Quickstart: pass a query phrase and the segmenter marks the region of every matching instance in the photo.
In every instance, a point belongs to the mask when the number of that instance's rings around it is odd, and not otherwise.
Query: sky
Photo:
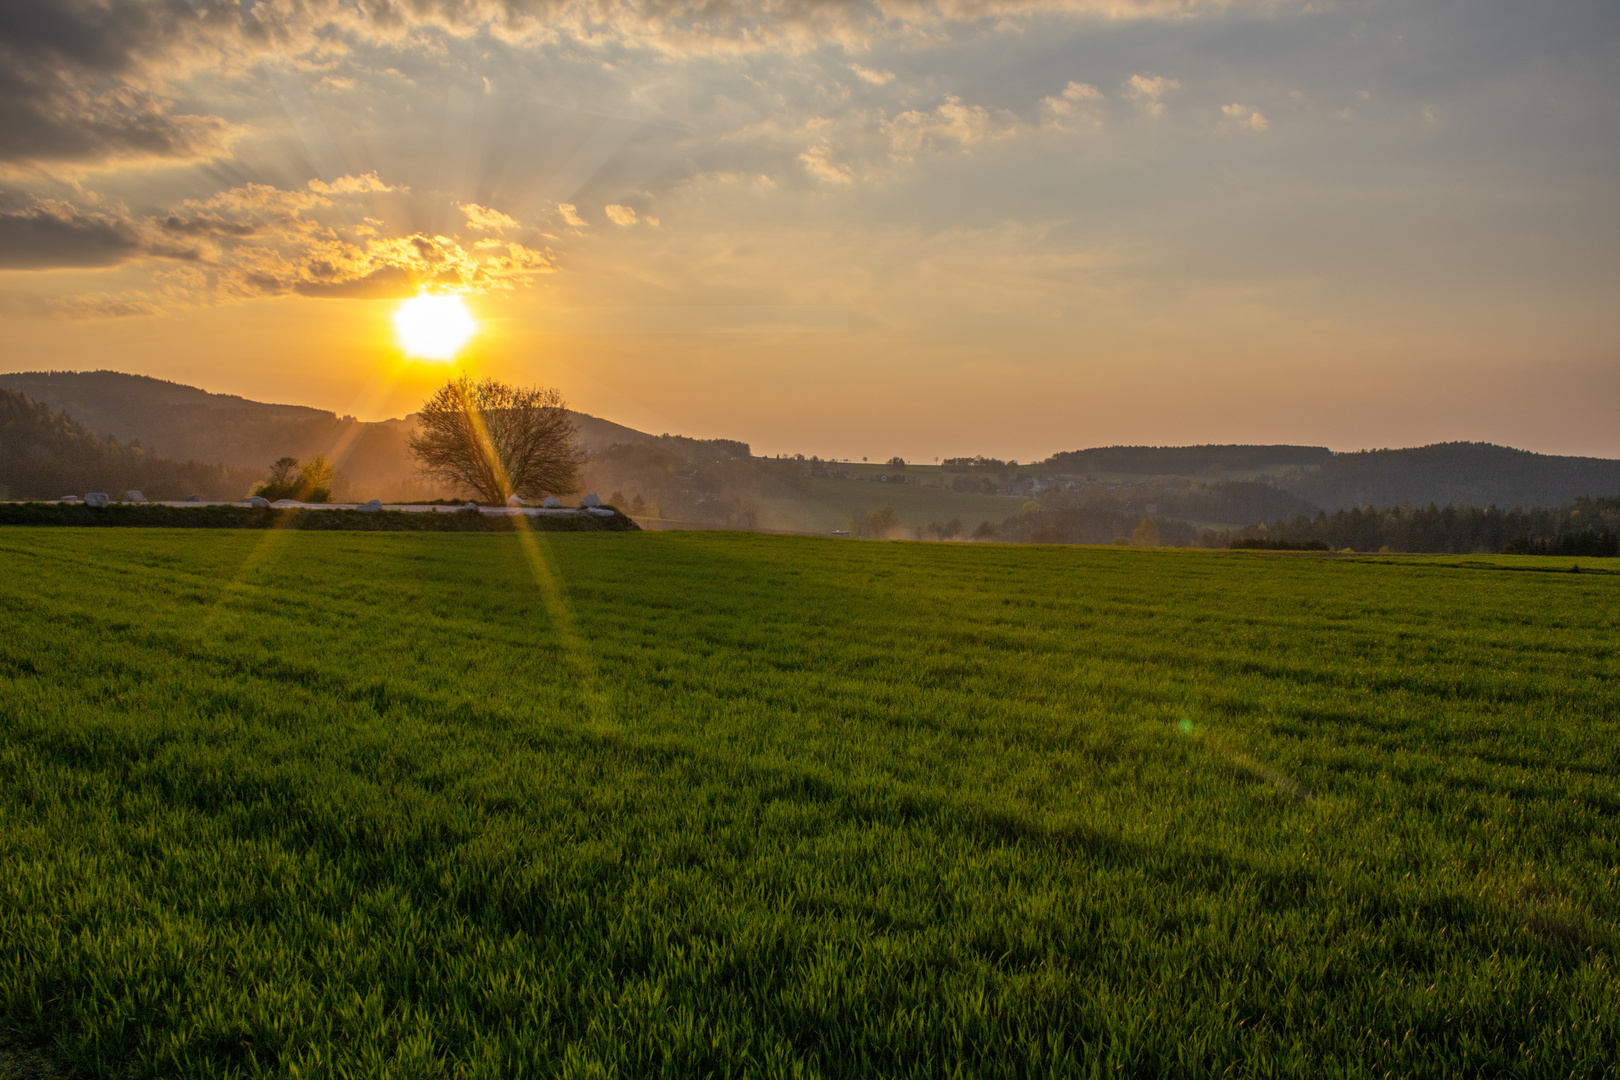
[[[559,387],[573,407],[648,431],[744,439],[758,452],[917,460],[971,453],[1031,461],[1065,449],[1112,444],[1301,443],[1343,450],[1477,439],[1552,453],[1620,456],[1620,5],[1546,0],[827,0],[263,0],[11,0],[0,22],[0,370],[120,370],[374,419],[406,414],[451,373]],[[409,358],[392,335],[392,313],[420,291],[461,293],[481,329],[452,365]]]

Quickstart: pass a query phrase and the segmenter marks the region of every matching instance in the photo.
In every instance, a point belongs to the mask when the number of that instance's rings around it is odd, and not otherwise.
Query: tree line
[[[128,490],[138,490],[151,499],[178,500],[194,495],[207,499],[237,499],[259,478],[253,470],[163,458],[136,446],[121,445],[116,439],[100,437],[63,413],[14,391],[0,390],[0,499],[50,500],[99,490],[120,497]]]
[[[1318,541],[1335,550],[1468,554],[1483,553],[1615,556],[1620,553],[1620,497],[1595,498],[1581,497],[1558,509],[1502,510],[1493,506],[1365,507],[1300,516],[1267,527],[1245,530],[1232,540],[1264,538],[1282,541]]]
[[[1134,516],[1115,507],[1027,504],[1022,513],[1005,519],[999,527],[976,529],[975,538],[1016,542],[1102,544],[1119,543],[1146,546],[1218,547],[1449,554],[1514,554],[1620,557],[1620,497],[1582,498],[1558,509],[1504,510],[1494,507],[1367,507],[1305,515],[1240,530],[1202,529],[1184,520],[1150,515]]]

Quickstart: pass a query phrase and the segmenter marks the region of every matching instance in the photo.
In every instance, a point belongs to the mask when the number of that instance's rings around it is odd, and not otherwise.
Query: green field
[[[916,1076],[1617,1076],[1620,763],[1620,575],[1523,558],[1432,559],[843,541],[721,533],[399,534],[0,528],[0,1076]]]

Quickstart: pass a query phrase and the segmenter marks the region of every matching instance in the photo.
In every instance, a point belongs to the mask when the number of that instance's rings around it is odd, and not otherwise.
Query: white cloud
[[[1158,116],[1163,114],[1166,107],[1162,100],[1168,92],[1181,88],[1181,83],[1175,79],[1142,73],[1132,75],[1125,83],[1126,91],[1148,115]]]
[[[558,203],[558,209],[567,224],[577,228],[587,227],[588,223],[578,215],[576,205],[568,203]]]
[[[1269,128],[1269,120],[1260,112],[1238,103],[1233,103],[1221,107],[1224,115],[1239,125],[1258,131],[1263,131]]]
[[[631,207],[619,204],[609,204],[604,208],[607,216],[616,224],[623,226],[635,225],[637,219],[636,211]]]

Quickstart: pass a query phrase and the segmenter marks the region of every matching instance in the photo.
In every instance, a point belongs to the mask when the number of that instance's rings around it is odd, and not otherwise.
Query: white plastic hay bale
[[[270,504],[272,507],[281,508],[298,507],[302,505],[299,501],[290,499],[277,500]]]
[[[58,500],[61,504],[78,505],[84,502],[82,498],[76,495],[65,495]]]
[[[513,493],[506,498],[505,503],[508,507],[524,507],[529,505],[527,500],[515,493]]]
[[[602,502],[596,493],[587,493],[581,500],[579,505],[586,509],[602,507]]]
[[[382,505],[379,499],[373,499],[365,503],[357,506],[356,509],[361,512],[373,513],[381,511]]]
[[[479,509],[479,504],[469,500],[459,509],[466,510],[470,510],[475,511]]]
[[[105,493],[95,492],[85,494],[83,499],[84,503],[91,507],[100,508],[108,506],[110,502],[110,497]]]
[[[561,508],[560,500],[555,497],[547,497],[543,500],[542,505],[545,508],[552,509]]]
[[[249,507],[260,508],[266,508],[271,505],[268,499],[255,495],[243,500]]]
[[[142,492],[138,490],[132,489],[126,492],[124,501],[137,504],[144,503],[148,501]]]

